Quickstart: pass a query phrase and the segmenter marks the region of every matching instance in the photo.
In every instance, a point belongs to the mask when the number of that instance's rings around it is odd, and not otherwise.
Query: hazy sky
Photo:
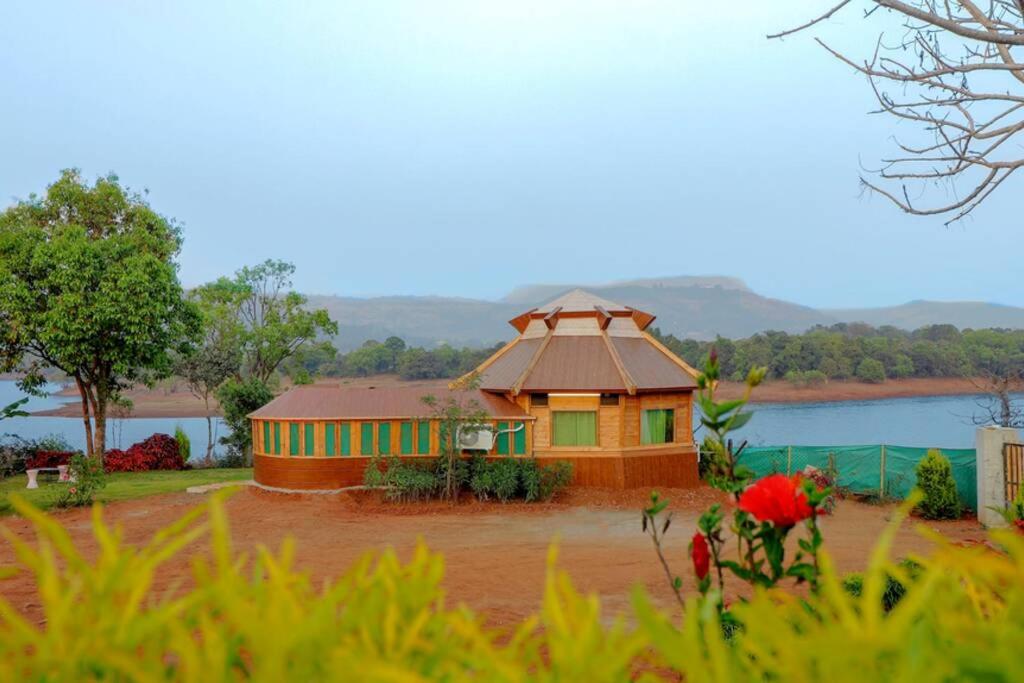
[[[1010,182],[968,222],[946,229],[940,219],[908,218],[879,198],[860,197],[858,169],[876,162],[897,129],[891,120],[867,115],[873,102],[867,84],[812,43],[814,34],[858,54],[870,52],[878,33],[856,8],[828,26],[782,42],[763,39],[766,32],[795,25],[831,3],[820,1],[754,2],[550,0],[473,1],[171,2],[5,2],[0,9],[0,206],[44,189],[64,167],[79,166],[90,178],[113,169],[131,188],[148,188],[153,206],[186,226],[181,279],[191,286],[271,256],[296,262],[299,290],[347,295],[434,294],[497,298],[519,283],[596,282],[642,276],[721,273],[741,277],[762,294],[816,306],[885,305],[916,299],[976,299],[1024,305],[1024,279],[1019,278],[1020,182]]]

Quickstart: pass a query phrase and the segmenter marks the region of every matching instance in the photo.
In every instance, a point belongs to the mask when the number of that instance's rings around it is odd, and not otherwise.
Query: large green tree
[[[220,440],[228,446],[231,455],[249,461],[251,457],[251,436],[246,415],[272,398],[268,385],[288,360],[316,350],[327,352],[332,351],[331,342],[323,337],[337,334],[338,328],[325,309],[310,310],[306,306],[306,298],[291,289],[294,265],[281,261],[268,260],[256,266],[242,268],[231,278],[224,277],[198,288],[195,294],[203,311],[208,335],[213,329],[237,354],[238,363],[232,377],[221,385],[215,392],[231,434]]]
[[[182,244],[179,227],[150,208],[144,197],[121,186],[116,175],[103,176],[90,186],[76,170],[65,170],[42,196],[33,195],[0,213],[0,369],[23,372],[22,388],[38,392],[48,368],[58,369],[74,380],[79,393],[88,454],[103,456],[108,406],[120,400],[123,389],[139,382],[152,382],[171,371],[171,350],[187,348],[198,332],[199,320],[195,307],[184,299],[175,261]]]
[[[231,278],[224,277],[199,288],[198,295],[214,324],[224,327],[232,326],[242,355],[237,379],[256,378],[266,384],[287,359],[315,344],[330,343],[320,337],[337,334],[338,328],[325,309],[308,310],[305,296],[291,290],[294,265],[282,261],[268,260],[256,266],[242,268]]]

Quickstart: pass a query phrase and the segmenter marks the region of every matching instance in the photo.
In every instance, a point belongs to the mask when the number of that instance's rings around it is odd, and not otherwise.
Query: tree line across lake
[[[768,367],[768,378],[783,379],[798,384],[813,384],[833,379],[881,383],[887,379],[915,377],[956,377],[1018,374],[1024,370],[1024,330],[959,330],[951,325],[932,325],[910,332],[889,326],[877,328],[861,323],[842,323],[829,327],[817,327],[801,335],[770,331],[739,340],[720,338],[713,341],[683,340],[654,328],[651,334],[692,366],[699,367],[714,345],[725,378],[740,381],[751,367]],[[301,379],[315,375],[349,377],[394,373],[407,380],[457,377],[474,369],[502,345],[482,349],[456,348],[446,345],[431,349],[408,347],[400,337],[392,336],[383,341],[369,340],[359,348],[342,355],[320,345],[290,361],[289,374]]]
[[[768,367],[768,378],[788,380],[798,384],[811,384],[834,379],[852,379],[878,384],[892,378],[939,377],[1015,376],[1024,372],[1024,331],[995,329],[959,330],[953,325],[931,325],[909,332],[890,326],[876,328],[863,323],[841,323],[828,327],[816,327],[801,335],[770,331],[739,340],[720,338],[710,342],[682,339],[653,330],[653,335],[675,353],[692,365],[699,365],[714,345],[717,352],[723,377],[740,381],[751,367]]]

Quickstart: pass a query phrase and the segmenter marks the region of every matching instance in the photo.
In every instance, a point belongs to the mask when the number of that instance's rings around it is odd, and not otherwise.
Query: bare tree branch
[[[1024,45],[1024,0],[991,0],[981,5],[975,0],[860,0],[865,6],[864,17],[871,20],[879,9],[888,10],[881,15],[902,17],[903,37],[895,44],[888,44],[880,33],[873,56],[861,62],[815,38],[823,49],[867,79],[880,108],[873,111],[915,124],[918,132],[932,139],[928,142],[894,140],[901,153],[882,160],[883,167],[872,171],[878,181],[861,178],[863,188],[881,195],[909,214],[924,216],[952,214],[947,225],[970,214],[1024,164],[1024,95],[1024,64],[1012,51]],[[825,13],[797,27],[768,36],[778,38],[807,30],[836,15],[853,0],[834,3]],[[917,185],[913,194],[920,199],[912,203],[906,181]],[[946,190],[947,196],[937,200],[928,196],[936,190]],[[957,185],[963,183],[971,188],[964,196],[957,192]],[[886,85],[899,89],[895,96],[886,91]]]

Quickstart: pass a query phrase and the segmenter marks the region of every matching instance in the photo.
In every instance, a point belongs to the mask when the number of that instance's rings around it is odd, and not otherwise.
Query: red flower
[[[1019,533],[1024,533],[1024,519],[1018,519],[1013,521],[1014,526]]]
[[[698,532],[693,536],[690,550],[695,572],[698,579],[702,581],[708,575],[710,563],[710,554],[708,545],[704,536]]]
[[[770,522],[778,527],[790,527],[811,516],[812,510],[801,484],[802,478],[798,475],[791,478],[781,474],[775,474],[760,479],[744,491],[739,498],[738,507],[763,522]]]

